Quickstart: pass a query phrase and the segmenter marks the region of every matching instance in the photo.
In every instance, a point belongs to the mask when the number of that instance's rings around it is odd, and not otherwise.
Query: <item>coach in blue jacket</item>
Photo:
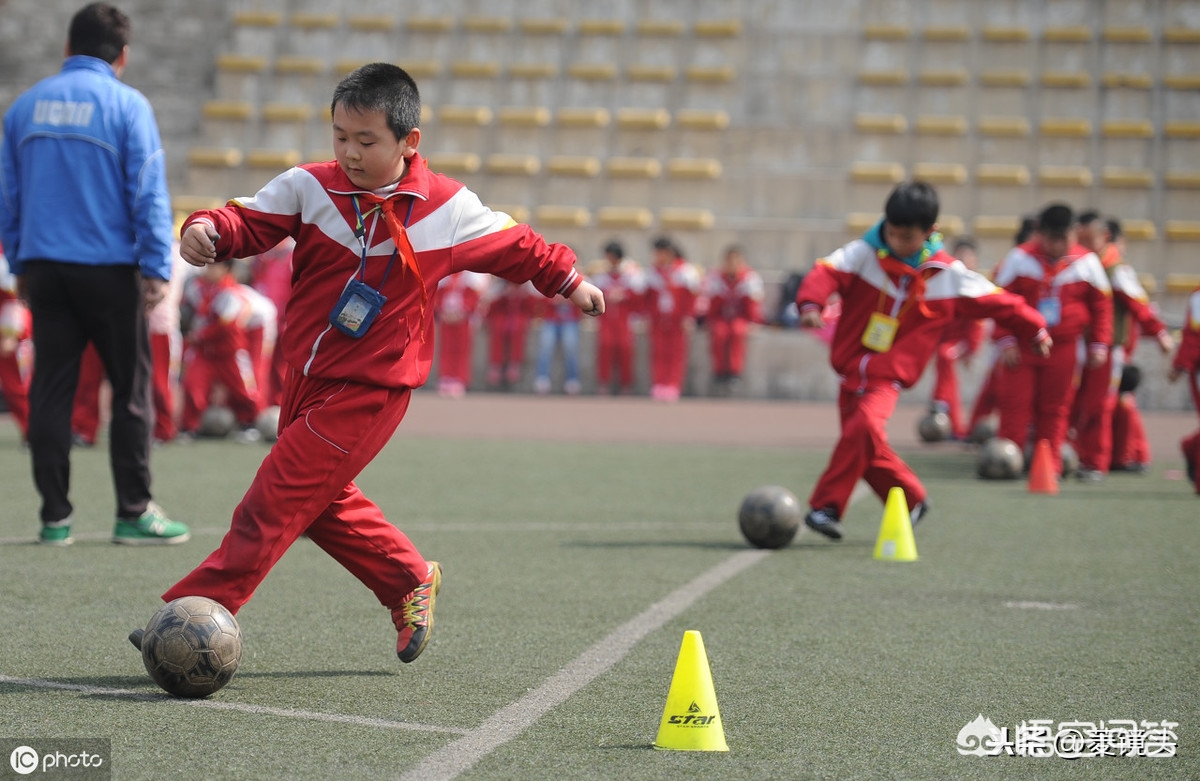
[[[129,17],[107,3],[92,3],[71,18],[64,67],[17,98],[3,119],[4,136],[0,154],[0,238],[18,283],[18,294],[28,303],[33,317],[34,369],[30,390],[29,442],[35,483],[42,500],[40,542],[53,545],[70,544],[73,507],[69,499],[71,415],[82,352],[89,341],[96,346],[112,388],[110,456],[117,502],[113,542],[131,544],[181,543],[190,537],[186,525],[168,519],[151,497],[149,460],[152,425],[151,359],[145,312],[162,300],[171,268],[172,217],[166,183],[164,154],[153,112],[145,96],[118,80],[128,60]]]

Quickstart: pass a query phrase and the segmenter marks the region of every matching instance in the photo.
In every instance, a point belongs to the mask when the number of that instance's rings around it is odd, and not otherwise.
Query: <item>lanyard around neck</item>
[[[367,258],[366,230],[364,221],[365,217],[378,211],[382,217],[382,203],[376,204],[364,214],[361,210],[357,195],[351,195],[352,203],[356,217],[354,232],[360,243],[361,253],[360,266],[357,276],[359,280],[365,282],[365,273]],[[384,274],[379,284],[381,290],[399,253],[399,246],[395,245]],[[406,229],[412,214],[415,198],[410,198],[408,209],[403,223]]]

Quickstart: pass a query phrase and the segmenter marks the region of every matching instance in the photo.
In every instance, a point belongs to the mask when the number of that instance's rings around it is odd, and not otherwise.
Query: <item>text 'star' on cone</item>
[[[889,490],[881,525],[874,551],[874,558],[879,560],[902,561],[914,561],[918,558],[906,496],[902,488],[894,487]]]
[[[728,751],[708,661],[700,632],[690,629],[684,634],[657,736],[653,745],[657,749],[687,751]]]

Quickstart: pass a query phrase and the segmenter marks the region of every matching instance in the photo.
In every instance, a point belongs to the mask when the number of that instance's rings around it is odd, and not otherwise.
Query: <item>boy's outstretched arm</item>
[[[605,313],[605,304],[602,290],[584,279],[579,285],[569,296],[569,300],[579,308],[584,314],[595,317]]]

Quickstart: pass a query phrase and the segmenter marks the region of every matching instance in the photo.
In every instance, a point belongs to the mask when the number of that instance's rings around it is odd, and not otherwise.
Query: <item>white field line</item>
[[[46,689],[72,691],[85,694],[164,702],[184,706],[271,716],[284,718],[400,730],[460,734],[468,734],[466,729],[349,715],[326,713],[213,700],[175,698],[162,694],[153,694],[132,690],[63,683],[49,680],[21,678],[0,674],[0,683]]]
[[[494,750],[509,741],[623,659],[640,640],[678,616],[703,596],[768,556],[770,551],[750,550],[735,554],[677,589],[593,645],[560,671],[516,702],[499,710],[476,728],[426,757],[401,776],[401,781],[450,781],[469,769]]]

